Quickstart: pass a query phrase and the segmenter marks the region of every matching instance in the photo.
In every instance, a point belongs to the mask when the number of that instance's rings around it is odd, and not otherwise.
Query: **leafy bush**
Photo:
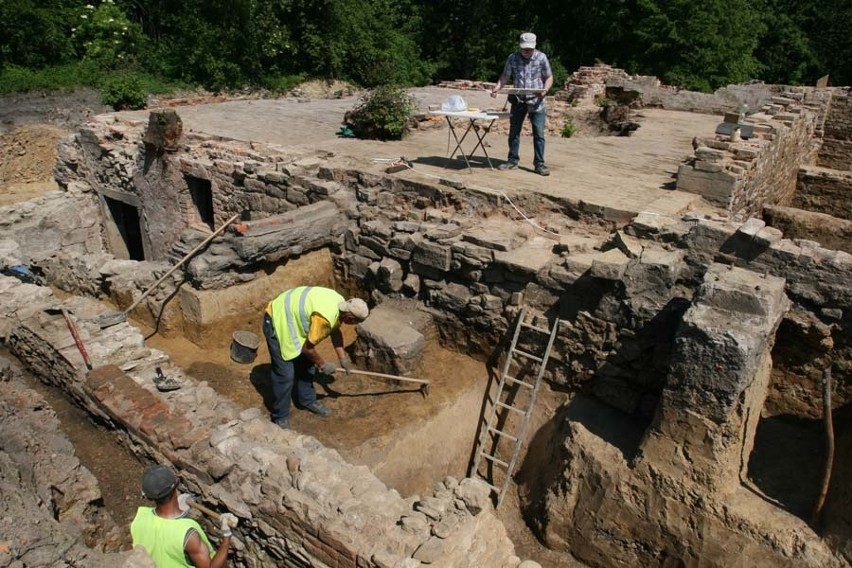
[[[96,8],[91,3],[81,8],[76,21],[77,25],[71,29],[73,38],[77,44],[79,52],[85,60],[92,61],[108,69],[125,68],[134,64],[144,39],[140,25],[131,22],[118,6],[111,0],[106,0]]]
[[[297,74],[295,75],[284,75],[266,76],[261,79],[261,86],[277,94],[287,93],[300,84],[307,80],[307,74]]]
[[[363,97],[358,106],[347,114],[345,120],[351,127],[357,137],[368,139],[391,140],[400,140],[408,132],[410,121],[417,107],[416,100],[399,87],[386,86],[377,88]]]
[[[101,94],[103,103],[112,107],[116,110],[135,109],[140,109],[145,107],[147,102],[147,92],[138,76],[132,73],[123,73],[114,75],[105,80],[101,86]]]
[[[563,126],[561,132],[561,136],[565,138],[569,138],[573,136],[576,132],[577,128],[570,117],[565,119],[566,121]]]

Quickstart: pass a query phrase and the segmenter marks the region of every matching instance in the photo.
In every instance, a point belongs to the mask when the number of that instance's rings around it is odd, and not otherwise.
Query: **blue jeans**
[[[263,321],[263,330],[271,360],[271,383],[274,400],[271,415],[273,423],[285,419],[289,419],[291,399],[300,405],[307,406],[318,400],[313,384],[316,368],[306,356],[302,354],[291,360],[284,360],[281,354],[280,345],[276,335],[271,316],[265,313]]]
[[[520,141],[520,137],[525,117],[529,115],[533,133],[534,151],[534,166],[544,165],[545,161],[544,159],[545,147],[545,129],[546,113],[544,109],[534,112],[529,112],[525,103],[511,105],[510,128],[508,142],[509,147],[508,162],[518,163],[520,159],[519,153]]]

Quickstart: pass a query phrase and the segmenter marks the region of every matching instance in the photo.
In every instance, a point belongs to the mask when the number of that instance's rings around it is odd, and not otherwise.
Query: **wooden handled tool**
[[[87,351],[79,335],[75,325],[69,315],[66,309],[63,306],[60,310],[65,320],[67,326],[82,357],[87,368],[87,369],[91,370],[93,367]]]
[[[348,372],[352,374],[370,376],[407,382],[411,382],[420,384],[420,390],[424,397],[424,398],[428,397],[430,386],[428,381],[395,375],[353,369]],[[346,370],[338,367],[337,372],[346,372]]]

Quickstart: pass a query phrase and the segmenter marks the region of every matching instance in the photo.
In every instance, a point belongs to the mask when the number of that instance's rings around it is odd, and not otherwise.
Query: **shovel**
[[[424,398],[428,398],[430,386],[428,381],[394,375],[353,369],[348,372],[357,375],[362,375],[395,380],[400,381],[417,383],[421,385],[419,389]],[[335,372],[346,372],[346,369],[338,368]]]
[[[128,314],[169,276],[206,245],[240,216],[240,214],[235,214],[221,226],[187,254],[158,280],[141,294],[129,307],[122,312],[107,312],[98,316],[97,321],[102,329],[116,325],[125,322]]]

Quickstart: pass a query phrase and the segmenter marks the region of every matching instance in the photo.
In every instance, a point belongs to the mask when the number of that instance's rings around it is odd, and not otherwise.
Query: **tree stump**
[[[175,152],[178,148],[178,144],[181,138],[183,126],[182,121],[176,111],[172,109],[158,109],[150,112],[147,130],[142,140],[148,148],[154,150],[158,153],[167,152]]]

